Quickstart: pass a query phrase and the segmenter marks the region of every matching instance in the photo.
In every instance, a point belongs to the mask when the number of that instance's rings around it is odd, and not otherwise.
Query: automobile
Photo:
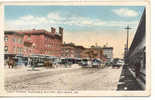
[[[60,59],[57,58],[53,60],[53,64],[60,64]]]
[[[122,66],[122,65],[119,60],[120,59],[116,58],[114,59],[113,59],[112,63],[112,67],[118,67]]]
[[[97,59],[93,59],[92,62],[92,67],[97,67],[101,66],[102,62],[101,60]]]
[[[83,66],[87,66],[88,64],[88,60],[86,59],[82,59],[80,65]]]
[[[75,60],[72,58],[61,58],[59,61],[60,64],[67,64],[71,65],[75,63]]]
[[[112,66],[112,62],[107,62],[106,61],[105,66]]]
[[[61,58],[60,60],[60,64],[67,64],[68,60],[65,58]]]
[[[59,64],[61,60],[57,57],[51,56],[50,59],[51,59],[51,63],[55,64]]]
[[[124,65],[124,61],[120,60],[119,63],[122,67]]]
[[[116,64],[119,66],[122,66],[122,62],[118,61]]]
[[[75,58],[75,64],[79,64],[80,66],[82,59],[81,58],[77,58],[76,60]]]
[[[79,65],[81,65],[83,67],[91,67],[91,61],[88,59],[82,59]]]
[[[67,58],[68,63],[71,64],[75,64],[76,60],[73,58]]]

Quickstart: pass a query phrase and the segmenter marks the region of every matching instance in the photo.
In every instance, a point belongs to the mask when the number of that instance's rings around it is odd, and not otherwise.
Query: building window
[[[20,45],[20,37],[17,41]]]
[[[21,52],[20,51],[19,47],[17,47],[17,53]]]
[[[4,48],[6,54],[8,51],[8,46],[6,46]]]
[[[22,38],[21,40],[20,38],[20,43],[23,44]]]
[[[22,48],[20,48],[19,52],[20,50],[20,54],[22,54]]]
[[[12,42],[16,42],[16,38],[11,39],[14,41]]]
[[[27,40],[31,40],[31,38],[29,34]]]
[[[5,36],[4,39],[5,42],[9,41],[8,40],[8,36]]]
[[[14,49],[14,53],[16,53],[16,47],[12,48]]]
[[[19,45],[20,44],[22,44],[22,39],[20,37],[18,40]]]

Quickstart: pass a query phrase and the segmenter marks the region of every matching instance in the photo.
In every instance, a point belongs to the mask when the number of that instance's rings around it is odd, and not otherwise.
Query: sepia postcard
[[[146,0],[131,1],[127,0],[119,0],[113,1],[104,0],[102,1],[55,1],[37,2],[33,1],[29,2],[0,2],[0,14],[1,12],[0,21],[1,54],[0,58],[1,60],[0,77],[0,96],[6,97],[11,96],[151,96],[151,81],[150,48],[150,2]]]

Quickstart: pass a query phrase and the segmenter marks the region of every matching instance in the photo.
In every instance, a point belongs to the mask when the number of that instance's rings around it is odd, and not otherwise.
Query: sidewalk
[[[140,90],[143,90],[137,81],[133,76],[132,74],[127,67],[128,66],[123,66],[123,67],[120,78],[117,88],[118,91],[125,91],[129,90],[127,91],[134,90],[138,90],[136,91]]]

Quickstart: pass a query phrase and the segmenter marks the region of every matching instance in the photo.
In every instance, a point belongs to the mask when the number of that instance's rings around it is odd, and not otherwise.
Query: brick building
[[[76,58],[82,58],[82,52],[86,49],[82,46],[75,46],[75,52],[74,53]]]
[[[77,46],[72,43],[67,43],[69,44],[63,44],[62,51],[62,57],[66,57],[77,58],[81,58],[82,57],[82,53],[85,48],[82,46]]]
[[[98,46],[94,46],[90,48],[86,48],[82,46],[78,46],[72,43],[65,44],[64,42],[62,49],[62,55],[61,55],[62,57],[71,58],[88,58],[92,59],[96,58],[101,60],[104,61],[111,61],[113,57],[113,47],[104,47],[106,46],[102,47]]]
[[[91,59],[97,58],[103,60],[104,60],[104,58],[103,51],[104,53],[103,48],[99,47],[92,47],[90,48],[85,48],[85,50],[83,50],[82,54],[82,58],[93,58]]]
[[[34,29],[32,30],[14,31],[5,31],[5,38],[4,36],[5,45],[4,50],[6,55],[12,55],[10,54],[17,55],[28,56],[32,54],[40,54],[54,56],[60,57],[61,55],[61,51],[63,39],[63,28],[59,27],[59,32],[56,32],[56,29],[52,27],[51,28],[51,32],[49,32],[45,30],[38,30]]]
[[[5,54],[23,54],[23,42],[24,34],[19,33],[12,31],[5,31],[4,42],[5,40],[5,47],[4,48]]]
[[[82,52],[81,54],[81,58],[90,58],[89,51],[90,53],[90,48],[85,48]]]
[[[75,46],[72,44],[63,44],[62,51],[62,55],[60,56],[68,58],[74,58],[75,56],[74,52],[75,54]]]

